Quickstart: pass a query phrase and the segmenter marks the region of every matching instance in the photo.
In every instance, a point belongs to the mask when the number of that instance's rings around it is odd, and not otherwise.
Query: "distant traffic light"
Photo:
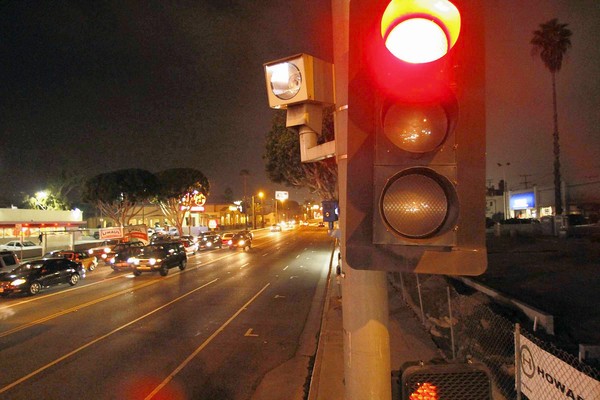
[[[401,385],[402,400],[492,400],[491,379],[488,369],[483,364],[447,364],[413,365],[402,370]]]
[[[483,6],[478,2],[435,0],[353,0],[350,4],[350,44],[349,55],[347,207],[346,214],[346,262],[355,269],[396,270],[455,275],[477,275],[485,271],[487,262],[485,243],[485,103]]]
[[[324,201],[322,202],[323,214],[323,221],[326,222],[333,222],[338,220],[338,216],[339,212],[338,207],[338,202],[333,200],[327,200],[329,201]]]

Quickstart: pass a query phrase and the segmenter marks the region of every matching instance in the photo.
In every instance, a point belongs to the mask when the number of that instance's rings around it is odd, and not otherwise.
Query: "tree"
[[[553,111],[554,130],[553,135],[554,169],[554,178],[555,196],[556,216],[563,213],[561,189],[560,156],[558,121],[556,93],[556,73],[561,70],[563,58],[571,46],[571,42],[570,38],[573,33],[567,28],[568,24],[562,24],[555,18],[547,22],[540,24],[540,29],[533,32],[533,37],[530,42],[533,46],[532,51],[532,55],[539,55],[548,70],[550,71],[552,79]]]
[[[230,187],[226,187],[223,194],[224,201],[228,203],[233,203],[234,198],[234,194],[232,189]]]
[[[160,187],[155,200],[161,210],[169,222],[176,227],[181,235],[183,222],[187,212],[189,211],[190,207],[198,203],[200,197],[204,197],[208,196],[210,184],[208,180],[203,173],[195,169],[187,168],[173,168],[156,173]]]
[[[32,195],[28,193],[23,195],[24,197],[23,206],[34,209],[55,210],[70,210],[74,207],[74,203],[78,203],[80,201],[83,178],[78,174],[62,170],[59,174],[52,177],[45,188]]]
[[[153,198],[156,194],[158,189],[158,181],[155,175],[148,171],[141,169],[125,169],[97,175],[87,180],[85,184],[82,196],[83,200],[93,204],[107,217],[115,221],[118,226],[125,226],[129,224],[130,219],[134,217],[142,211],[143,207],[143,201]]]
[[[271,181],[293,187],[306,188],[323,199],[337,199],[337,167],[335,159],[331,158],[316,162],[308,163],[302,163],[300,157],[300,149],[298,131],[286,128],[286,111],[278,110],[273,114],[272,129],[266,134],[266,150],[263,158],[266,162],[266,172]],[[324,128],[319,143],[333,139],[333,126],[332,111],[327,111],[324,115]]]

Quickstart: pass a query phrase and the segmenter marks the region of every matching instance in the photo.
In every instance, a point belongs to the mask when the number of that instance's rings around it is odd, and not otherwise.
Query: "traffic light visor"
[[[444,57],[452,46],[456,43],[460,29],[460,14],[455,6],[447,0],[392,0],[388,5],[382,17],[381,26],[381,34],[387,48],[396,58],[409,63],[428,63]]]

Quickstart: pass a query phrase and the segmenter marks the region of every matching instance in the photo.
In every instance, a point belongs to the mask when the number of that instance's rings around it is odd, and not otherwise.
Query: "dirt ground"
[[[600,345],[600,241],[592,238],[520,237],[497,237],[490,235],[487,240],[488,254],[488,270],[476,279],[486,285],[548,313],[554,315],[556,335],[571,343]]]

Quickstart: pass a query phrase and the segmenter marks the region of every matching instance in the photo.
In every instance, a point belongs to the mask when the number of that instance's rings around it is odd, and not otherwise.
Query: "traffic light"
[[[455,275],[478,275],[485,271],[487,263],[485,240],[485,58],[482,2],[462,0],[354,0],[350,3],[346,201],[345,218],[345,259],[352,268]]]
[[[450,364],[412,365],[403,369],[401,379],[401,386],[402,400],[492,400],[491,380],[489,371],[484,365],[475,363],[463,363],[459,364]]]
[[[322,201],[323,215],[323,221],[326,222],[334,222],[338,220],[339,209],[338,208],[338,202],[334,200],[328,200],[326,201]]]

